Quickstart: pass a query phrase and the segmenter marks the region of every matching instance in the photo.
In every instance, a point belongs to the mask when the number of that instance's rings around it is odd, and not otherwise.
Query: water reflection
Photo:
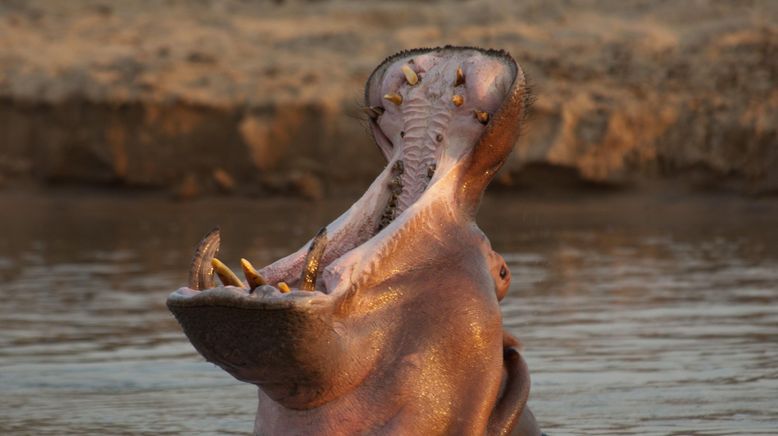
[[[522,339],[533,376],[532,406],[544,428],[554,434],[605,434],[772,433],[778,425],[774,402],[778,394],[778,237],[774,229],[778,216],[778,206],[769,201],[713,198],[682,199],[617,197],[550,200],[499,196],[486,199],[479,222],[512,268],[514,283],[503,305],[505,325]],[[57,196],[46,198],[2,194],[0,224],[5,231],[0,243],[0,387],[0,433],[196,433],[243,434],[251,431],[255,402],[255,389],[235,381],[197,356],[164,306],[165,295],[183,283],[192,248],[202,234],[218,223],[224,231],[223,257],[234,266],[242,255],[264,264],[291,251],[347,206],[349,199],[314,205],[284,201],[210,200],[176,205],[164,199]]]

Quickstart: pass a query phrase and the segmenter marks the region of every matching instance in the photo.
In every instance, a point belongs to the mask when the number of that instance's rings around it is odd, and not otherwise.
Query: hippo
[[[188,285],[172,293],[166,303],[198,352],[237,379],[258,386],[258,405],[253,432],[263,435],[441,434],[540,435],[539,429],[527,405],[530,383],[528,368],[518,349],[518,341],[503,330],[499,302],[507,293],[511,279],[509,268],[474,221],[484,190],[507,158],[521,130],[530,98],[524,73],[510,55],[503,51],[448,46],[404,51],[387,58],[371,74],[365,87],[365,111],[372,137],[388,163],[360,199],[295,252],[258,270],[246,259],[241,259],[245,282],[215,257],[221,243],[218,229],[211,232],[198,245],[190,268]],[[215,274],[223,284],[215,285]]]

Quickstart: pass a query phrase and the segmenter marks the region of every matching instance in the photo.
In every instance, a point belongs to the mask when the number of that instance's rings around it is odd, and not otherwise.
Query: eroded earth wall
[[[520,62],[530,78],[537,98],[529,125],[499,180],[503,186],[534,187],[564,183],[641,188],[654,183],[731,190],[745,194],[778,193],[778,3],[770,0],[670,2],[638,1],[452,1],[422,2],[274,1],[132,1],[0,1],[0,185],[70,183],[168,189],[187,195],[213,191],[292,192],[313,197],[352,187],[364,188],[383,164],[362,123],[361,92],[365,79],[384,56],[406,48],[452,44],[504,48]]]

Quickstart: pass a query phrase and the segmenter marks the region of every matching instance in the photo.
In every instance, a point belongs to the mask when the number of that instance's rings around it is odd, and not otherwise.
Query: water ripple
[[[778,390],[778,242],[773,235],[777,207],[767,205],[756,215],[745,200],[731,200],[713,217],[709,201],[653,205],[648,219],[643,204],[610,200],[555,202],[487,198],[481,223],[511,268],[514,283],[502,306],[505,326],[521,339],[533,379],[530,404],[543,428],[551,434],[773,434],[778,426],[776,403]],[[192,348],[165,307],[165,296],[184,282],[192,246],[213,224],[221,224],[226,238],[224,259],[250,256],[261,264],[292,250],[341,209],[344,204],[312,207],[311,214],[286,216],[273,211],[300,208],[297,204],[196,203],[175,205],[162,200],[100,199],[66,199],[26,199],[0,197],[19,213],[0,215],[0,226],[16,230],[0,242],[0,387],[0,434],[50,434],[245,434],[251,431],[256,399],[255,388],[238,382],[204,361]],[[243,238],[246,228],[257,228],[257,217],[263,217],[262,230]],[[242,214],[222,214],[221,210],[240,210]]]

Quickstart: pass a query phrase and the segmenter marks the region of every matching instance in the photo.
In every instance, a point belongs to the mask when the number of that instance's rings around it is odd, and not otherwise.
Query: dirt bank
[[[161,188],[187,196],[209,191],[294,192],[313,197],[349,187],[366,185],[383,164],[361,123],[361,89],[368,74],[383,57],[401,49],[449,44],[472,45],[506,49],[518,59],[532,80],[537,97],[532,122],[499,180],[505,186],[528,187],[594,185],[640,188],[658,181],[673,187],[690,186],[753,193],[778,193],[778,1],[511,1],[365,2],[349,1],[281,2],[199,1],[7,1],[0,4],[0,187],[32,182],[75,183]]]

